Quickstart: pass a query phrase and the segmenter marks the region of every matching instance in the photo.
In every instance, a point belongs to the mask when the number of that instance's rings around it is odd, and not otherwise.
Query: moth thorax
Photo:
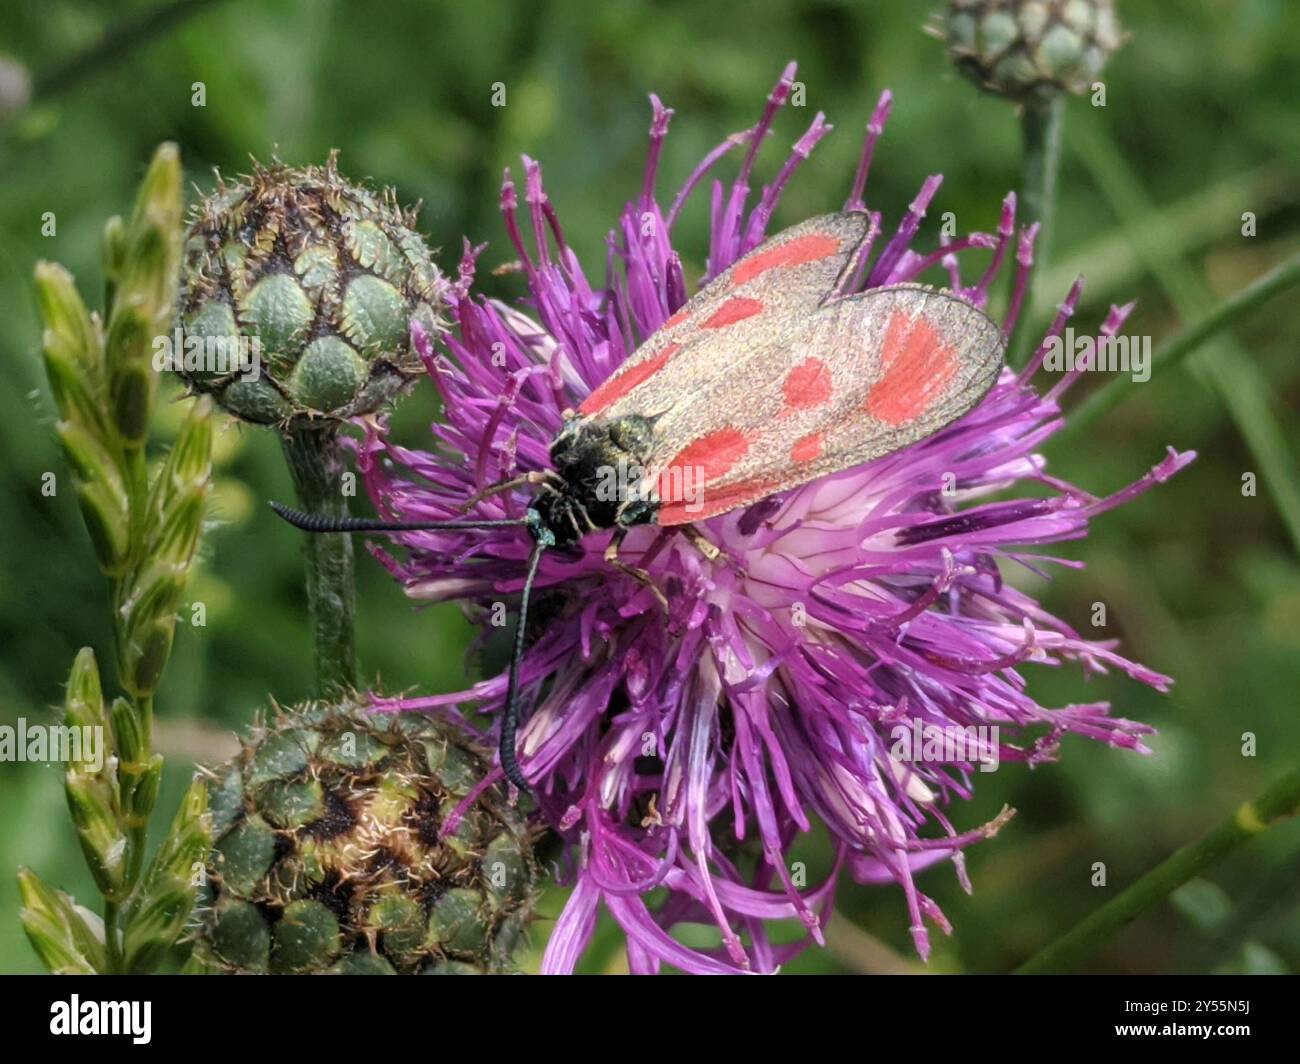
[[[653,517],[653,510],[646,495],[646,472],[644,463],[652,438],[651,421],[638,415],[628,415],[605,422],[587,418],[570,421],[552,443],[551,453],[557,472],[565,483],[562,499],[546,499],[550,492],[544,492],[538,503],[544,522],[552,512],[563,525],[552,526],[558,536],[567,535],[575,519],[584,532],[591,528],[602,529],[645,523]]]

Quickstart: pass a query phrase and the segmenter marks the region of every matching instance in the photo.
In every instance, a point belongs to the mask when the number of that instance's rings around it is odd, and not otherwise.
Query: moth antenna
[[[396,522],[369,518],[337,517],[303,512],[273,501],[269,504],[276,514],[299,529],[312,533],[391,532],[434,530],[483,530],[497,528],[537,526],[539,519],[535,511],[529,510],[523,518],[507,519]]]
[[[532,792],[524,776],[517,760],[516,745],[519,711],[520,668],[525,646],[530,597],[542,555],[555,541],[548,531],[542,529],[543,533],[538,539],[529,558],[521,598],[520,609],[509,673],[506,704],[501,724],[499,743],[499,760],[505,776],[525,795]]]

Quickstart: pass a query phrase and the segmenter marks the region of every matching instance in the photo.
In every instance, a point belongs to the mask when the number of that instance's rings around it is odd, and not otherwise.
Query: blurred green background
[[[568,236],[596,274],[614,212],[640,187],[652,90],[676,111],[659,190],[672,190],[722,135],[751,125],[784,62],[798,58],[808,107],[784,112],[759,168],[768,178],[818,108],[839,127],[787,189],[776,227],[840,205],[850,184],[863,125],[881,88],[893,88],[897,107],[873,167],[868,200],[892,225],[928,172],[947,175],[920,244],[933,247],[939,212],[954,211],[961,229],[993,229],[1002,195],[1018,184],[1019,144],[1015,112],[953,74],[939,42],[921,31],[932,4],[852,0],[641,3],[214,0],[166,31],[87,59],[95,41],[157,7],[154,0],[8,0],[0,13],[0,53],[35,79],[34,99],[11,105],[0,134],[0,722],[49,719],[77,648],[112,654],[104,588],[71,493],[42,497],[41,474],[62,471],[41,364],[31,270],[40,257],[66,263],[90,301],[100,299],[99,236],[107,215],[125,211],[156,143],[177,140],[189,179],[206,189],[214,166],[234,172],[277,151],[289,163],[319,162],[337,146],[345,174],[395,185],[405,201],[423,200],[421,228],[453,269],[463,234],[492,242],[481,273],[510,258],[496,212],[500,171],[523,151],[539,159]],[[1281,295],[1188,363],[1137,386],[1097,432],[1048,452],[1052,471],[1101,494],[1141,476],[1173,443],[1202,457],[1176,480],[1097,522],[1089,540],[1053,549],[1088,564],[1035,589],[1056,612],[1084,630],[1097,600],[1127,654],[1178,679],[1167,698],[1121,678],[1085,681],[1077,671],[1026,670],[1046,704],[1107,697],[1121,714],[1159,727],[1150,759],[1067,739],[1061,764],[979,776],[976,801],[949,811],[960,828],[977,826],[1009,802],[1020,814],[1001,836],[968,852],[974,896],[962,895],[947,865],[921,879],[956,925],[951,939],[938,935],[931,971],[1005,972],[1296,762],[1300,744],[1300,513],[1297,490],[1300,300]],[[1106,71],[1107,107],[1070,101],[1053,263],[1039,281],[1038,323],[1079,271],[1089,282],[1076,326],[1095,326],[1111,301],[1140,300],[1128,331],[1162,338],[1300,247],[1300,6],[1292,0],[1125,0],[1118,7],[1132,38]],[[158,819],[166,821],[195,760],[216,761],[268,694],[286,703],[309,694],[311,678],[298,534],[275,519],[262,500],[292,496],[277,444],[268,433],[229,426],[220,436],[214,521],[190,598],[207,603],[207,627],[182,625],[157,710],[169,776]],[[1300,971],[1300,823],[1274,830],[1117,936],[1088,965],[1092,972]],[[14,868],[21,863],[88,901],[94,896],[65,813],[59,768],[3,763],[0,781],[0,972],[39,970],[18,925]],[[417,613],[381,569],[361,557],[359,646],[366,676],[439,692],[464,685],[469,628],[451,604]],[[900,892],[845,885],[826,950],[809,950],[789,971],[915,970]],[[421,387],[396,416],[398,439],[420,447],[436,407]],[[697,277],[705,251],[706,199],[696,199],[676,234]],[[619,939],[604,928],[586,970],[620,970]],[[563,896],[551,890],[535,935],[534,964]],[[816,837],[799,848],[814,882],[828,855]],[[517,277],[487,280],[504,297],[521,291]],[[1109,887],[1091,886],[1093,862],[1106,862]],[[493,82],[507,85],[507,107],[489,105]],[[1257,735],[1257,757],[1242,756],[1242,733]],[[1258,494],[1242,496],[1243,473],[1258,474]],[[57,235],[41,236],[45,211],[57,215]],[[196,81],[206,84],[206,107],[191,106]],[[1253,238],[1240,232],[1245,211],[1258,218]],[[1254,446],[1228,414],[1227,391]]]

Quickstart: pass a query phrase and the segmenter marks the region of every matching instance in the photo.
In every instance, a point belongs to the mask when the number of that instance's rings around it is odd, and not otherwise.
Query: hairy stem
[[[308,605],[313,634],[318,695],[328,696],[356,686],[356,663],[354,626],[355,602],[353,547],[348,534],[310,534],[304,540]],[[349,515],[342,480],[344,465],[336,426],[311,425],[287,430],[282,439],[300,503],[305,511],[334,518]]]
[[[1300,812],[1300,770],[1293,770],[1253,800],[1244,803],[1201,839],[1184,847],[1018,968],[1014,974],[1043,974],[1068,972],[1076,968],[1116,932],[1146,910],[1159,903],[1211,864],[1286,817]]]
[[[1026,103],[1021,115],[1022,155],[1021,204],[1023,217],[1026,223],[1039,223],[1034,253],[1035,269],[1031,272],[1028,283],[1032,286],[1035,276],[1041,276],[1048,266],[1060,160],[1065,100],[1063,94],[1056,94],[1047,100]],[[1026,291],[1025,306],[1032,307],[1032,287]],[[1019,361],[1023,363],[1026,352],[1022,351]],[[1022,341],[1029,330],[1021,330]]]

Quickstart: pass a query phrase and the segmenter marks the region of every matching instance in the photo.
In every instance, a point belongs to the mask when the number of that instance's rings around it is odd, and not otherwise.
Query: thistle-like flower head
[[[626,932],[632,970],[771,971],[805,944],[775,945],[765,931],[769,921],[797,918],[818,941],[841,871],[863,882],[896,882],[906,894],[917,950],[929,953],[926,920],[947,931],[947,920],[914,883],[918,870],[951,859],[964,883],[963,849],[1004,822],[964,828],[949,818],[953,799],[968,797],[981,761],[1050,761],[1067,733],[1140,752],[1147,726],[1111,716],[1104,702],[1046,708],[1026,693],[1021,666],[1071,662],[1087,672],[1120,671],[1162,690],[1170,680],[1122,658],[1110,644],[1085,639],[1004,578],[1004,570],[1036,570],[1047,561],[1026,547],[1084,537],[1091,519],[1171,475],[1193,457],[1172,452],[1141,482],[1102,498],[1047,475],[1038,449],[1062,423],[1059,399],[1068,377],[1042,395],[1032,385],[1045,349],[1021,373],[1006,369],[983,403],[947,429],[905,450],[704,522],[701,530],[724,554],[710,562],[678,532],[647,525],[628,534],[620,556],[647,571],[669,600],[669,622],[652,592],[602,560],[610,533],[590,533],[575,553],[543,557],[521,677],[528,712],[518,751],[543,813],[566,839],[574,888],[548,944],[545,970],[572,971],[603,905]],[[610,231],[603,279],[593,281],[568,245],[536,163],[525,158],[522,193],[507,173],[501,200],[507,232],[528,283],[526,311],[470,294],[476,250],[466,245],[445,354],[413,329],[446,410],[430,452],[391,444],[375,421],[358,451],[373,500],[385,517],[411,521],[454,518],[468,496],[522,471],[549,469],[548,445],[572,409],[687,300],[690,290],[672,232],[693,193],[730,152],[744,154],[733,182],[713,181],[706,281],[763,240],[785,184],[830,128],[819,113],[753,202],[756,158],[792,85],[793,64],[778,83],[757,126],[718,145],[666,205],[657,197],[656,174],[672,114],[655,97],[645,182]],[[997,234],[970,234],[922,251],[913,246],[942,178],[931,176],[897,225],[871,213],[874,242],[861,287],[911,281],[942,264],[953,291],[981,308],[1004,264],[1015,270],[1004,334],[1014,327],[1032,260],[1035,229],[1016,231],[1014,196],[1006,197]],[[523,530],[424,532],[399,536],[400,552],[371,548],[416,601],[460,600],[489,632],[497,603],[519,595],[531,544]],[[824,884],[807,886],[790,871],[788,847],[819,820],[833,838],[837,864]],[[381,701],[380,706],[452,713],[475,704],[492,714],[502,709],[507,683],[503,674],[451,695]],[[981,736],[975,746],[937,760],[900,756],[902,738],[939,728]],[[847,207],[862,209],[870,159],[891,105],[887,92],[873,115]],[[520,516],[530,500],[524,489],[481,500],[476,517]],[[684,922],[716,925],[717,949],[689,949],[670,933]],[[979,277],[962,276],[958,259],[972,248],[992,249],[991,262]],[[1061,306],[1052,332],[1063,330],[1080,294],[1076,285]],[[1100,331],[1115,333],[1131,308],[1114,308]]]
[[[173,351],[173,365],[194,389],[211,393],[226,411],[246,421],[267,424],[318,418],[345,418],[379,411],[401,394],[420,373],[420,361],[409,340],[409,321],[437,332],[446,286],[415,226],[416,211],[400,209],[391,190],[376,192],[343,178],[333,155],[324,166],[296,169],[277,162],[230,183],[220,179],[217,191],[197,206],[187,238],[179,310],[185,349]]]
[[[280,712],[246,740],[238,757],[209,775],[214,838],[196,941],[199,954],[213,970],[244,973],[443,974],[510,971],[532,911],[535,871],[528,829],[499,791],[485,795],[479,784],[485,771],[476,745],[448,723],[420,717],[370,717],[347,700],[335,704],[311,703]],[[473,810],[448,822],[471,789],[477,797]]]

